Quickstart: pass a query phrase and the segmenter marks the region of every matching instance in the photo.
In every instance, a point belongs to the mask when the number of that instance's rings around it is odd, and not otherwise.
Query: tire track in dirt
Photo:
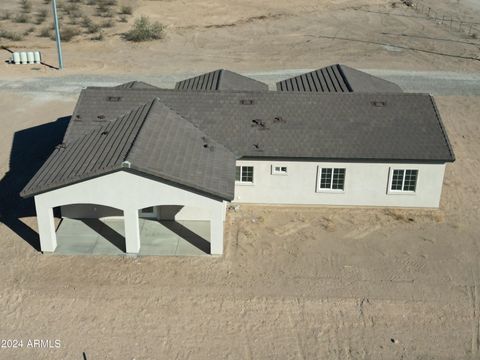
[[[469,293],[471,301],[472,311],[472,339],[471,346],[472,358],[477,358],[479,350],[480,338],[480,306],[479,302],[478,281],[478,274],[472,269],[473,286],[469,286]]]

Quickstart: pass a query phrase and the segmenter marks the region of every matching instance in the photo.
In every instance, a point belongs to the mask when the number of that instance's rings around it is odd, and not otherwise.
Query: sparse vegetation
[[[47,27],[43,28],[42,28],[39,34],[39,37],[51,37],[51,29]]]
[[[119,18],[119,22],[123,23],[127,23],[128,21],[128,19],[126,15],[121,15]]]
[[[20,4],[22,11],[22,13],[30,13],[32,9],[32,6],[29,0],[20,0]]]
[[[41,9],[37,14],[36,22],[34,22],[38,25],[42,24],[45,20],[48,14],[48,10],[46,9]]]
[[[110,28],[114,26],[114,24],[112,20],[110,19],[105,21],[101,24],[102,29],[103,28]]]
[[[78,35],[78,31],[75,28],[71,27],[63,27],[60,32],[61,40],[65,42],[67,42],[71,41],[74,37]],[[55,33],[53,32],[50,33],[50,38],[53,40],[55,40]]]
[[[5,12],[4,10],[0,16],[0,20],[8,20],[10,19],[12,14],[11,13],[10,11],[6,10]]]
[[[0,29],[0,38],[2,38],[14,41],[21,41],[23,38],[22,34],[5,30]]]
[[[23,36],[27,36],[31,33],[35,31],[35,27],[32,27],[28,28],[28,29],[24,31]]]
[[[120,14],[123,15],[132,15],[133,11],[133,8],[130,6],[122,5],[124,6],[121,6],[120,10]]]
[[[131,30],[124,34],[124,38],[129,41],[138,42],[160,39],[164,38],[165,26],[157,22],[152,22],[147,16],[142,16],[136,20]]]
[[[14,21],[18,23],[28,23],[30,21],[30,17],[26,14],[24,13],[20,13],[22,14],[19,14],[15,17]]]
[[[98,41],[103,41],[104,39],[104,35],[103,31],[99,31],[101,32],[98,32],[98,34],[92,37],[91,36],[91,40]]]

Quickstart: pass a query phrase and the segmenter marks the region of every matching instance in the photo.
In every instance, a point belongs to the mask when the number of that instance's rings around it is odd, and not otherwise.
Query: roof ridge
[[[132,140],[129,147],[126,152],[123,160],[126,161],[132,149],[132,148],[136,141],[146,121],[149,116],[153,106],[153,104],[160,100],[156,96],[153,100],[142,105],[141,107],[144,107],[149,104],[149,107],[146,113],[143,117],[143,118],[142,122],[137,131],[136,134]]]
[[[439,111],[435,101],[432,95],[430,93],[429,96],[431,102],[434,109],[435,114],[441,131],[448,149],[453,161],[455,160],[455,155],[453,151],[453,148],[450,142],[445,128],[442,120],[441,119]]]

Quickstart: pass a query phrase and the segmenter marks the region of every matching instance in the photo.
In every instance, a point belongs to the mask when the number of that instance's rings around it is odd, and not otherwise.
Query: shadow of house
[[[28,182],[40,168],[53,151],[56,145],[61,143],[71,116],[66,116],[57,119],[56,121],[17,131],[14,135],[10,155],[9,166],[9,170],[0,181],[0,222],[3,223],[38,251],[40,251],[40,246],[37,232],[33,230],[19,219],[23,217],[35,216],[35,207],[33,198],[23,199],[19,194]]]

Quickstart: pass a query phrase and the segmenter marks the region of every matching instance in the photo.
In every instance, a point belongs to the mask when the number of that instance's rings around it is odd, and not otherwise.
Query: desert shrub
[[[11,13],[10,11],[6,10],[5,12],[4,10],[0,16],[0,20],[6,20],[10,19],[12,14]]]
[[[76,3],[71,3],[69,4],[64,6],[63,9],[64,12],[69,15],[74,15],[80,12],[80,8],[78,4]]]
[[[20,5],[23,13],[30,13],[32,8],[32,6],[29,0],[20,0]]]
[[[111,8],[108,6],[104,4],[99,4],[96,9],[96,14],[97,16],[106,17],[113,17],[114,15],[114,14]]]
[[[122,5],[124,6],[121,6],[120,10],[120,14],[125,15],[132,15],[133,11],[132,7],[130,6]]]
[[[98,41],[103,41],[104,39],[104,35],[103,31],[99,31],[101,32],[98,32],[98,34],[92,37],[91,40]]]
[[[127,23],[128,21],[128,19],[126,15],[122,15],[120,16],[118,21],[122,23]]]
[[[470,36],[471,38],[475,39],[479,38],[478,37],[477,33],[471,33]]]
[[[51,37],[51,29],[47,27],[40,29],[39,37]]]
[[[43,2],[46,6],[47,5],[51,3],[51,0],[43,0]]]
[[[34,22],[38,25],[42,24],[45,20],[48,14],[48,10],[46,9],[42,9],[37,13],[36,22]]]
[[[24,31],[23,36],[27,36],[31,33],[34,32],[35,28],[33,27],[32,27],[28,28],[28,29]]]
[[[15,17],[14,21],[18,23],[28,23],[30,21],[30,17],[26,14],[24,13],[20,13],[22,14],[19,14]]]
[[[87,0],[86,3],[86,5],[93,6],[97,4],[96,0]]]
[[[67,42],[71,41],[74,37],[78,35],[78,30],[72,27],[63,27],[60,31],[61,40],[65,42]],[[50,34],[50,38],[53,40],[55,40],[55,32],[51,32]]]
[[[98,0],[107,6],[113,6],[117,5],[117,0]]]
[[[129,41],[139,42],[160,39],[164,37],[164,33],[165,29],[164,25],[163,25],[158,22],[151,22],[149,18],[145,16],[136,19],[132,28],[128,32],[124,34],[124,38]]]
[[[114,26],[114,24],[112,20],[110,19],[105,21],[100,25],[103,28],[110,28]]]
[[[3,38],[14,41],[21,41],[23,38],[22,34],[5,30],[0,29],[0,38]]]

